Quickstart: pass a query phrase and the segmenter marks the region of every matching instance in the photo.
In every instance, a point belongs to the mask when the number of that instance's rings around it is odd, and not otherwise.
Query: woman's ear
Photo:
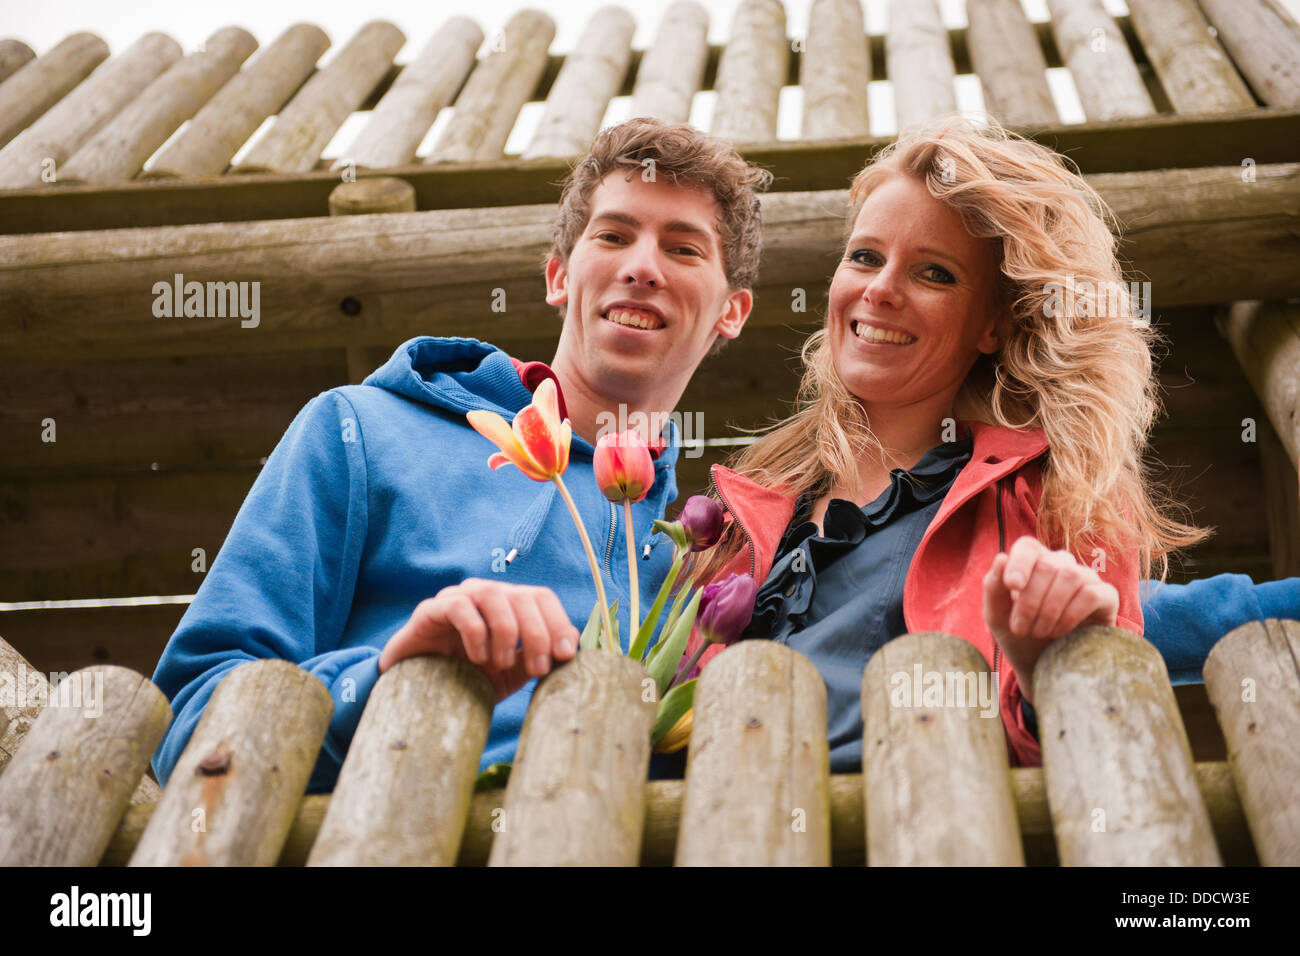
[[[995,309],[994,317],[984,330],[984,334],[977,345],[978,350],[985,354],[994,354],[1000,351],[1006,344],[1009,339],[1013,325],[1013,318],[1009,307],[999,304]]]

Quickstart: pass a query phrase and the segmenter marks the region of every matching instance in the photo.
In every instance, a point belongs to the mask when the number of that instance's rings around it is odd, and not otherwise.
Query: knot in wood
[[[756,729],[762,726],[762,722],[757,716],[751,716],[746,723],[747,728]]]
[[[359,314],[362,310],[361,304],[356,298],[349,296],[341,300],[340,304],[340,308],[343,313],[349,316],[354,316]]]
[[[61,755],[60,751],[56,750],[53,750],[48,753],[46,757],[47,761],[51,761],[59,759]]]
[[[397,740],[392,744],[391,749],[400,751],[401,750],[407,749],[407,743],[403,740]]]
[[[1118,712],[1118,708],[1114,704],[1106,706],[1106,714],[1114,714]]]
[[[230,764],[230,758],[228,754],[218,752],[214,752],[203,758],[198,767],[199,772],[208,776],[224,774],[228,771]]]

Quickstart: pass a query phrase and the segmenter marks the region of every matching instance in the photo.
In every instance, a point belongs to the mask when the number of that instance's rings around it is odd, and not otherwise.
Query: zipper
[[[613,502],[608,502],[611,509],[611,523],[604,563],[605,571],[612,581],[612,574],[610,562],[615,541],[617,529],[617,508]]]
[[[755,577],[756,569],[756,560],[752,537],[717,486],[714,474],[710,467],[710,487],[722,502],[724,506],[732,515],[745,537],[750,550],[750,578]]]
[[[999,539],[999,553],[1004,553],[1006,549],[1005,540],[1005,531],[1002,504],[1002,487],[1003,479],[999,478],[996,487],[996,509]],[[995,639],[994,646],[993,674],[997,675],[999,671],[1000,648]]]

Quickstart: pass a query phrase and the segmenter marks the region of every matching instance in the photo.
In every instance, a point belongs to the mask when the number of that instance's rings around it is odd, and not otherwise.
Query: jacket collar
[[[933,524],[937,525],[968,500],[990,485],[1046,452],[1049,445],[1041,428],[1015,429],[973,420],[958,421],[959,434],[971,429],[973,440],[972,458],[959,474],[943,502]],[[731,469],[715,464],[710,468],[713,485],[731,517],[740,524],[751,546],[751,574],[765,576],[781,538],[793,516],[798,491],[784,487],[775,489],[767,488]]]

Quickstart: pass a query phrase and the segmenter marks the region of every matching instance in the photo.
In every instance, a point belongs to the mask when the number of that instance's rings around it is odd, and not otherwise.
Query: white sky
[[[190,52],[218,28],[233,25],[245,27],[265,46],[291,24],[305,20],[322,27],[334,43],[321,62],[326,63],[369,19],[383,18],[397,25],[407,35],[407,42],[396,61],[407,62],[446,19],[457,14],[475,19],[489,39],[518,10],[530,5],[547,11],[558,25],[552,51],[566,52],[574,46],[589,15],[607,2],[598,0],[390,0],[386,3],[360,3],[355,0],[223,0],[219,3],[165,0],[60,0],[57,4],[32,0],[0,0],[0,35],[21,39],[41,55],[71,31],[88,30],[102,37],[116,54],[148,30],[165,31]],[[651,43],[668,0],[614,0],[634,14],[637,25],[633,46],[643,48]],[[868,88],[873,135],[895,133],[891,85],[881,81]],[[1069,123],[1083,120],[1067,71],[1049,70],[1049,82],[1063,118]],[[787,87],[782,94],[778,135],[783,139],[799,138],[800,90]],[[725,42],[732,15],[741,0],[709,0],[711,43]],[[541,103],[527,105],[505,149],[509,153],[523,152],[540,117]],[[811,0],[785,0],[788,36],[805,36]],[[344,154],[364,123],[364,114],[353,114],[325,151],[330,158]],[[958,108],[976,113],[983,107],[978,79],[968,76],[957,79]],[[882,33],[886,24],[888,0],[863,0],[868,32]],[[711,120],[713,93],[698,93],[690,120],[706,130]],[[951,26],[965,24],[965,0],[938,0],[945,22]],[[630,107],[627,97],[613,101],[604,122],[616,122],[627,117]],[[1046,0],[1021,0],[1032,20],[1047,19]],[[419,150],[427,154],[450,113],[446,109]],[[1123,0],[1102,0],[1112,14],[1127,13]],[[1283,4],[1300,19],[1300,0],[1282,0]]]

